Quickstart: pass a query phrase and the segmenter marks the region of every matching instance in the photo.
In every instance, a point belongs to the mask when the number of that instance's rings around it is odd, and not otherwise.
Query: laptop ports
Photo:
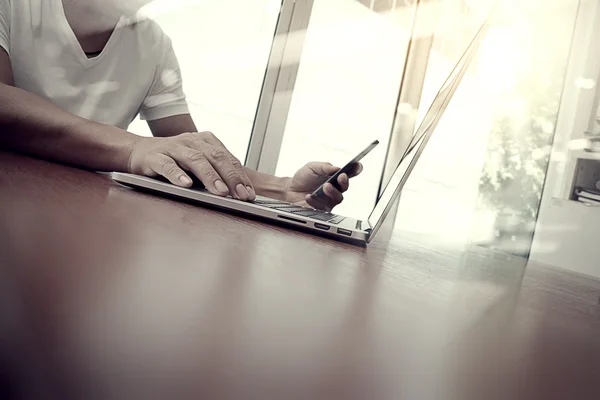
[[[302,224],[306,224],[306,221],[302,220],[287,216],[282,215],[278,215],[279,218],[290,221]]]
[[[352,236],[352,231],[346,229],[338,228],[336,233],[347,236]]]
[[[330,226],[328,225],[318,223],[314,223],[315,228],[316,228],[327,231],[330,230]]]

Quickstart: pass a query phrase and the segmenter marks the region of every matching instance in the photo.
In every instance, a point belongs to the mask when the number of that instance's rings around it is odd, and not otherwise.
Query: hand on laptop
[[[129,172],[150,177],[163,176],[176,185],[186,187],[192,186],[192,181],[185,171],[189,171],[201,180],[207,190],[216,195],[225,196],[229,194],[236,198],[243,200],[254,200],[256,196],[253,185],[240,161],[232,155],[220,141],[210,131],[200,133],[185,133],[177,136],[166,138],[140,138],[133,148],[129,161]]]
[[[330,211],[337,205],[343,201],[343,192],[347,191],[349,187],[349,179],[358,175],[362,172],[362,165],[358,163],[358,167],[348,175],[343,173],[337,179],[342,191],[336,189],[332,184],[328,183],[324,186],[324,192],[327,197],[326,199],[313,199],[310,195],[326,181],[326,180],[340,169],[328,163],[320,162],[311,162],[302,168],[295,174],[293,178],[289,178],[289,184],[285,193],[285,201],[303,205],[308,205],[314,208],[323,210]]]
[[[255,200],[256,191],[265,185],[261,184],[261,180],[270,179],[268,175],[256,173],[245,169],[241,164],[211,132],[202,133],[187,133],[167,138],[138,138],[131,152],[128,169],[130,173],[152,177],[163,176],[176,185],[186,187],[193,186],[190,174],[194,174],[211,193],[222,196],[230,194],[234,197],[243,200]],[[283,185],[278,198],[286,201],[329,211],[343,201],[343,192],[348,190],[350,178],[359,174],[362,169],[362,164],[349,174],[341,174],[338,179],[341,190],[336,189],[330,182],[324,185],[325,198],[315,199],[309,195],[340,169],[328,163],[312,162],[303,167],[291,178],[277,178]],[[253,183],[249,177],[250,172],[257,181]]]

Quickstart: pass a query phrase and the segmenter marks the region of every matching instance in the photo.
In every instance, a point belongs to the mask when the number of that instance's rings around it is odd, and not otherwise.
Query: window
[[[260,93],[281,5],[281,0],[228,0],[199,2],[191,0],[155,0],[143,10],[154,19],[171,38],[181,67],[184,80],[184,87],[192,114],[199,130],[208,130],[214,132],[235,156],[243,160],[246,155]],[[130,131],[144,135],[151,135],[145,122],[138,119],[130,127]]]
[[[537,0],[518,7],[516,2],[510,2],[511,7],[500,10],[473,63],[415,169],[403,193],[397,217],[397,228],[416,233],[434,232],[441,240],[458,243],[474,242],[500,248],[519,254],[527,254],[531,244],[531,235],[539,207],[562,90],[565,83],[565,73],[578,6],[578,2],[543,1]],[[471,5],[457,14],[445,13],[449,19],[466,28],[445,30],[436,33],[423,91],[422,104],[429,104],[457,57],[456,49],[464,49],[472,36],[473,24],[480,12]],[[421,107],[421,119],[426,107]],[[460,2],[443,2],[452,5]]]
[[[290,175],[308,161],[327,160],[342,166],[376,138],[382,143],[364,161],[365,169],[362,176],[354,180],[344,202],[336,211],[342,214],[365,219],[374,206],[381,177],[409,42],[414,14],[414,6],[404,6],[382,13],[378,13],[356,0],[315,0],[304,42],[302,56],[283,135],[281,149],[276,161],[275,170],[278,175]]]

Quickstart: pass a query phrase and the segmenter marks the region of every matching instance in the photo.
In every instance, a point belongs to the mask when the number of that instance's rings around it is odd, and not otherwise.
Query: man
[[[224,196],[229,195],[242,200],[253,200],[257,194],[296,203],[303,203],[328,211],[343,200],[342,192],[348,190],[349,176],[340,175],[341,192],[329,183],[324,187],[327,199],[315,200],[308,195],[339,169],[327,163],[310,163],[298,171],[293,178],[278,178],[244,168],[213,134],[208,132],[197,133],[186,103],[179,66],[169,39],[154,22],[137,16],[137,10],[151,0],[0,0],[0,148],[94,170],[128,172],[152,177],[163,176],[176,185],[187,187],[192,185],[190,174],[197,176],[211,193]],[[150,138],[139,137],[125,130],[138,113],[148,122],[154,137]]]

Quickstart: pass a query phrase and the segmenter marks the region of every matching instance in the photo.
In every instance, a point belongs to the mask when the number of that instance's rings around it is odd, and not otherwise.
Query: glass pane
[[[538,210],[552,141],[578,7],[578,1],[555,1],[532,0],[527,2],[506,2],[506,8],[500,10],[490,31],[409,180],[402,196],[395,226],[414,235],[424,234],[449,243],[470,243],[485,244],[520,254],[527,253],[531,242],[531,232]],[[473,35],[472,28],[437,31],[434,43],[423,94],[423,103],[428,104],[459,55],[457,51],[465,48]],[[479,25],[479,13],[474,7],[477,2],[451,0],[443,2],[454,6],[455,12],[444,12],[450,22],[466,27]]]
[[[155,0],[143,10],[157,22],[171,38],[182,70],[184,85],[192,115],[199,131],[208,130],[216,134],[235,156],[242,160],[245,158],[260,93],[281,5],[281,0],[254,0],[250,2],[245,0],[198,1],[188,0]],[[130,131],[144,135],[150,135],[147,123],[138,119],[130,127]]]
[[[376,138],[382,143],[364,159],[364,173],[352,182],[352,189],[346,194],[344,203],[335,209],[337,213],[358,218],[366,218],[373,208],[382,172],[410,36],[414,9],[403,1],[396,7],[383,7],[379,1],[360,2],[356,0],[315,0],[306,37],[301,61],[292,99],[276,171],[277,175],[290,175],[308,161],[329,161],[341,167]]]

